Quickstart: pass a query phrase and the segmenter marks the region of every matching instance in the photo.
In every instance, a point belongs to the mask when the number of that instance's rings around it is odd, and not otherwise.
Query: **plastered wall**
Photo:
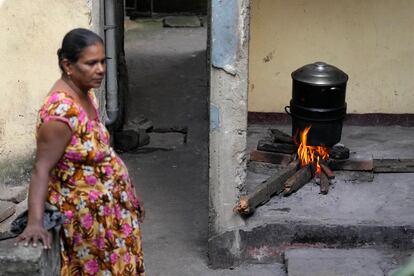
[[[72,28],[79,27],[92,28],[92,1],[78,0],[65,1],[57,0],[36,0],[32,1],[14,0],[0,0],[0,70],[1,96],[0,105],[0,182],[3,183],[15,179],[23,174],[31,165],[35,144],[35,127],[38,110],[44,98],[56,79],[61,75],[58,68],[56,52],[65,33]]]
[[[258,112],[283,112],[284,105],[288,105],[291,95],[291,72],[303,65],[317,61],[325,61],[338,67],[349,75],[349,79],[346,99],[349,113],[414,113],[414,0],[344,0],[340,1],[324,0],[251,0],[251,34],[249,60],[249,83],[248,110]]]

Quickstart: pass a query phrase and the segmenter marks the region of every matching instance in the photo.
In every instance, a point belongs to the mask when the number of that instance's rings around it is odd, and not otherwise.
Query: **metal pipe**
[[[104,0],[104,22],[105,44],[105,48],[107,59],[106,91],[106,113],[107,117],[106,122],[105,120],[106,125],[111,125],[117,120],[119,111],[118,104],[118,94],[117,71],[117,63],[116,38],[116,31],[115,2],[117,0]]]

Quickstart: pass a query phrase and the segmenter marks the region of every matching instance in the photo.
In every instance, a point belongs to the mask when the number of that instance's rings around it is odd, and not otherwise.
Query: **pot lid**
[[[291,74],[293,80],[294,80],[314,85],[335,85],[342,84],[346,83],[348,79],[348,75],[339,69],[334,66],[328,64],[324,62],[317,62],[310,64],[306,65],[298,69]]]

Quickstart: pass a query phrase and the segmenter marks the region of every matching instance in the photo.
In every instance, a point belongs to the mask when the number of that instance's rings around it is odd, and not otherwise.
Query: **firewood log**
[[[254,212],[255,208],[265,203],[270,200],[271,196],[281,193],[283,191],[285,182],[286,180],[297,172],[299,164],[299,160],[295,160],[290,163],[287,167],[279,171],[263,182],[257,186],[255,190],[247,195],[240,197],[239,203],[235,206],[234,211],[240,214],[245,215],[249,214]]]
[[[292,154],[296,152],[297,150],[297,146],[292,144],[282,143],[273,143],[267,140],[259,140],[257,148],[257,150],[282,153]]]
[[[312,163],[303,167],[287,180],[284,187],[283,196],[287,196],[297,191],[301,188],[312,179],[314,170],[314,166]]]
[[[326,195],[327,193],[328,195],[330,182],[327,175],[323,170],[320,175],[320,193]]]
[[[294,140],[293,140],[292,136],[289,135],[277,129],[274,129],[270,128],[269,130],[269,134],[272,139],[273,142],[278,143],[283,143],[294,144]]]

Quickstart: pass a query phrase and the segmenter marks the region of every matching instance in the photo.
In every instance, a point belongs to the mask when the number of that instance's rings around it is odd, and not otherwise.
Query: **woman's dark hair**
[[[62,59],[66,59],[73,63],[77,62],[81,53],[83,49],[89,46],[93,45],[97,43],[104,43],[101,37],[95,33],[87,29],[82,28],[78,28],[70,31],[65,35],[63,39],[61,48],[57,51],[59,66],[63,72],[63,67],[61,63]]]

